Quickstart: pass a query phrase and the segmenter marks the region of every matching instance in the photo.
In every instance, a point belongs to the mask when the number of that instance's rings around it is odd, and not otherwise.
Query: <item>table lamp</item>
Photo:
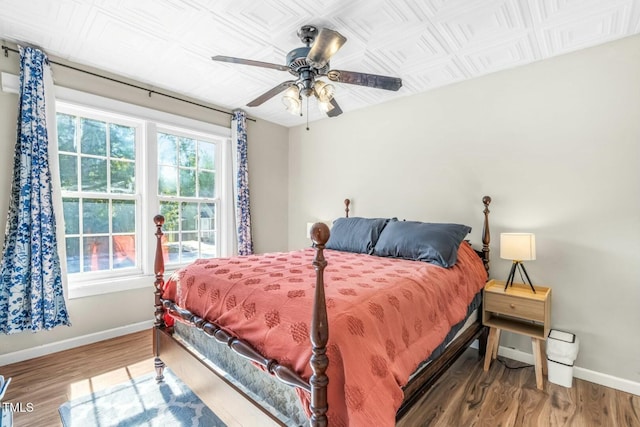
[[[536,293],[522,261],[536,260],[535,234],[531,233],[500,233],[500,258],[513,261],[510,272],[505,285],[505,292],[513,282],[516,270],[520,268],[521,274],[521,278],[523,272],[531,289]]]

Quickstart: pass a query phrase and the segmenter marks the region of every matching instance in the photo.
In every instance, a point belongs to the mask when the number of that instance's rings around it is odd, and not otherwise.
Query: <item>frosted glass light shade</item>
[[[283,95],[282,100],[283,104],[288,112],[293,115],[299,115],[301,111],[301,103],[299,91],[298,87],[294,85],[288,88]]]
[[[500,257],[504,259],[520,261],[528,261],[536,259],[536,254],[535,235],[532,233],[500,233]]]
[[[329,102],[323,102],[319,101],[318,104],[319,110],[325,113],[326,113],[334,109],[334,106]]]
[[[334,86],[330,84],[327,84],[319,80],[317,80],[314,85],[314,89],[318,99],[322,102],[328,103],[332,100],[334,96],[335,90]]]

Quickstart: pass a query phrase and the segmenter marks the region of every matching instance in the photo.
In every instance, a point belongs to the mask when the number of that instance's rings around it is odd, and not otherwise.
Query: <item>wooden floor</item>
[[[25,412],[14,412],[14,427],[54,427],[62,425],[58,413],[59,406],[71,399],[92,393],[153,371],[152,335],[150,330],[140,332],[13,364],[0,367],[0,374],[12,379],[2,402],[21,403]],[[27,403],[33,404],[33,411],[27,412]]]
[[[640,427],[640,397],[576,379],[572,388],[568,389],[545,381],[544,391],[536,390],[535,375],[532,367],[512,370],[495,361],[486,374],[475,350],[469,349],[449,370],[413,410],[421,413],[422,426],[462,427],[467,426],[545,426],[569,426],[582,427],[601,426]],[[10,365],[0,367],[0,374],[14,378],[3,400],[14,404],[21,403],[26,410],[28,402],[33,405],[33,412],[14,413],[14,427],[61,426],[57,410],[66,401],[117,384],[153,371],[151,331],[143,331],[138,333]],[[518,366],[517,362],[507,360],[508,365]],[[414,427],[400,422],[400,427]]]
[[[535,369],[531,366],[521,369],[508,369],[506,365],[513,368],[527,366],[515,361],[501,358],[493,362],[488,372],[483,372],[483,359],[479,359],[477,350],[468,349],[423,398],[423,403],[411,409],[419,414],[424,426],[442,427],[461,426],[484,426],[488,427],[509,426],[552,427],[562,426],[581,427],[640,427],[640,397],[575,378],[571,389],[548,382],[545,377],[543,390],[536,389]],[[399,422],[398,427],[414,427]]]

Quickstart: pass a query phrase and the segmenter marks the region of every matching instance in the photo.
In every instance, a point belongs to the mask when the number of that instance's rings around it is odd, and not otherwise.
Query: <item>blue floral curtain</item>
[[[36,331],[70,324],[64,298],[59,254],[57,249],[56,226],[52,202],[52,184],[49,155],[49,143],[47,127],[45,97],[45,79],[51,79],[51,73],[46,55],[40,50],[30,47],[20,48],[20,100],[12,190],[0,271],[0,332],[10,334],[27,330]]]
[[[250,206],[249,185],[248,170],[247,147],[246,120],[246,113],[240,109],[233,112],[232,126],[236,127],[234,134],[236,140],[235,143],[237,151],[236,205],[236,216],[238,247],[238,255],[248,255],[253,253],[253,245],[251,235],[251,223]]]

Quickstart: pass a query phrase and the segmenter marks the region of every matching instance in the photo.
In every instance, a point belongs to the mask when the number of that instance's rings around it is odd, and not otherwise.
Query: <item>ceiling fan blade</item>
[[[211,59],[215,61],[219,61],[223,62],[239,64],[275,69],[283,71],[289,71],[289,67],[282,65],[264,62],[233,57],[223,56],[217,55],[219,56],[213,56]]]
[[[328,117],[335,117],[343,113],[343,112],[338,104],[335,99],[336,98],[332,98],[330,102],[330,104],[334,107],[331,109],[326,113]]]
[[[323,27],[320,31],[307,55],[307,60],[313,67],[318,68],[324,67],[332,56],[343,46],[347,39],[338,32]]]
[[[395,91],[399,90],[402,85],[402,79],[394,77],[363,73],[338,70],[330,70],[327,74],[327,78],[332,81],[336,82],[359,85],[369,87]]]
[[[289,87],[295,84],[295,80],[290,80],[282,83],[273,88],[266,92],[247,104],[247,106],[252,107],[258,106],[285,90]]]

